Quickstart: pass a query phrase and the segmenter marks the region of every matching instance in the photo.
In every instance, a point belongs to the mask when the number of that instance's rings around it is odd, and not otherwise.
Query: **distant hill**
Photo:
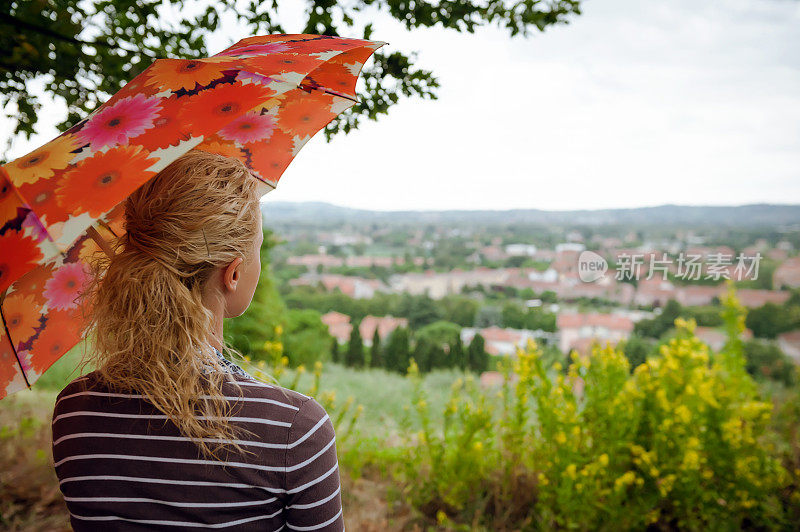
[[[265,200],[261,207],[266,220],[276,223],[287,222],[319,224],[317,223],[437,223],[441,224],[458,223],[502,224],[516,223],[533,224],[596,225],[626,225],[645,226],[649,225],[712,226],[769,226],[778,227],[797,226],[800,231],[800,205],[755,204],[738,206],[694,206],[666,205],[640,208],[562,211],[550,211],[534,209],[488,210],[392,211],[376,211],[344,207],[324,202],[289,202]]]

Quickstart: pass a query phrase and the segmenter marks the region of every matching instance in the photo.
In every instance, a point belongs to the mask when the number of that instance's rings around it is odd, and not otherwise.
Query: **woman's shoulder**
[[[236,376],[235,379],[241,390],[243,396],[250,399],[261,400],[267,403],[281,403],[292,408],[295,414],[292,422],[292,426],[304,425],[310,422],[314,424],[322,420],[329,421],[327,410],[313,397],[280,385],[259,381],[253,378],[248,379]]]
[[[77,377],[64,386],[57,396],[57,400],[69,395],[87,391],[96,388],[98,384],[98,373],[96,370]]]

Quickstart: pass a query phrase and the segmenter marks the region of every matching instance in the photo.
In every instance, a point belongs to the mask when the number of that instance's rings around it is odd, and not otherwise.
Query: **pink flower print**
[[[34,213],[34,211],[30,211],[23,221],[22,224],[23,227],[32,227],[32,234],[37,242],[40,242],[47,238],[47,232],[37,214]]]
[[[271,137],[276,125],[274,117],[268,114],[260,114],[255,113],[249,113],[235,120],[219,131],[220,137],[243,144],[269,139]]]
[[[18,351],[17,356],[19,364],[26,376],[31,377],[31,371],[33,368],[31,362],[32,354],[29,350]]]
[[[244,71],[239,71],[236,77],[236,81],[241,82],[245,80],[250,80],[251,82],[266,85],[275,81],[273,78],[255,73]]]
[[[226,50],[216,55],[217,56],[247,56],[260,55],[279,52],[289,50],[291,46],[281,43],[266,43],[268,44],[252,45],[230,50]]]
[[[161,109],[159,105],[160,97],[148,97],[142,94],[138,94],[120,100],[110,107],[102,110],[92,117],[77,134],[83,141],[91,143],[91,148],[94,152],[106,145],[114,146],[125,143],[130,139],[142,134],[147,130],[153,127],[153,121]]]
[[[56,270],[52,277],[45,283],[44,296],[47,298],[49,307],[62,310],[78,307],[75,300],[79,295],[88,279],[88,275],[82,264],[78,262],[65,264]]]

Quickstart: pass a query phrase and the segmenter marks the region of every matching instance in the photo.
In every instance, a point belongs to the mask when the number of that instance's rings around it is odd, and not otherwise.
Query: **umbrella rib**
[[[2,310],[2,304],[6,295],[5,291],[0,298],[0,318],[2,318],[5,333],[8,338],[9,344],[14,352],[17,361],[26,385],[28,389],[32,388],[29,382],[25,371],[12,340],[6,321],[4,314]]]

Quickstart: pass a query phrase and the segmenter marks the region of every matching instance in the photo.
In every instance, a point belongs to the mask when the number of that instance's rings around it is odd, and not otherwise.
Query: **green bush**
[[[596,346],[590,358],[574,355],[565,376],[558,363],[548,367],[534,342],[501,367],[508,383],[495,392],[479,388],[471,377],[454,383],[441,426],[434,426],[414,360],[408,375],[414,381],[413,410],[423,430],[406,432],[402,479],[411,488],[406,491],[408,501],[431,520],[459,529],[549,530],[554,529],[606,530],[677,529],[686,530],[793,529],[800,504],[800,471],[783,465],[771,431],[772,403],[760,399],[754,382],[745,370],[742,341],[738,337],[744,326],[744,311],[731,292],[724,302],[723,316],[730,341],[716,354],[694,336],[694,320],[675,319],[678,334],[632,372],[625,354],[610,346]],[[512,370],[519,380],[509,382]],[[405,424],[413,418],[411,408]]]

